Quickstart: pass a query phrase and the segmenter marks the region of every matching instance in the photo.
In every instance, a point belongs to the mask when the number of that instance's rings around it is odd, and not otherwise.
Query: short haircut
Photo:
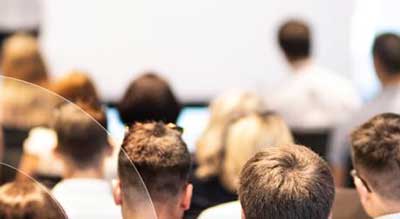
[[[374,40],[372,51],[374,57],[379,60],[380,64],[382,64],[384,69],[388,72],[386,73],[393,74],[400,73],[400,38],[398,35],[391,33],[385,33],[380,35]]]
[[[188,181],[189,172],[191,167],[191,158],[186,145],[182,139],[180,131],[174,128],[173,124],[166,125],[161,122],[149,122],[147,123],[136,123],[130,128],[129,132],[125,136],[119,156],[118,167],[118,171],[122,186],[122,191],[127,191],[131,188],[137,186],[138,182],[137,174],[134,173],[136,167],[148,190],[153,201],[163,201],[168,200],[177,195],[181,192]],[[132,165],[134,163],[135,169]]]
[[[121,119],[125,124],[130,125],[135,122],[158,121],[162,121],[166,123],[175,123],[180,112],[180,105],[171,88],[165,80],[153,73],[146,73],[135,80],[130,84],[123,97],[120,101],[118,107]]]
[[[352,146],[352,158],[355,169],[360,172],[360,175],[365,178],[367,182],[372,189],[384,197],[393,200],[400,201],[400,116],[393,113],[384,113],[374,117],[354,131],[351,136]]]
[[[309,57],[311,53],[311,40],[312,40],[310,28],[304,22],[296,20],[291,20],[284,23],[280,28],[278,34],[278,38],[279,44],[281,48],[289,59],[292,61],[300,60]]]
[[[67,218],[64,213],[63,209],[58,204],[50,195],[46,190],[35,183],[30,181],[18,181],[14,182],[8,183],[0,187],[0,218],[5,219],[63,219]]]
[[[61,106],[57,111],[55,116],[54,127],[53,127],[57,134],[58,144],[56,150],[73,161],[78,167],[85,168],[91,166],[93,162],[98,158],[100,154],[108,145],[108,137],[107,133],[103,127],[106,127],[106,120],[104,111],[101,108],[95,109],[91,106],[84,103],[79,103],[76,105],[72,103],[68,103]]]
[[[334,187],[333,178],[327,164],[315,153],[303,146],[291,145],[292,146],[274,147],[267,148],[262,152],[258,153],[246,163],[241,173],[240,181],[239,196],[244,213],[246,219],[286,219],[309,218],[328,219],[334,198]]]

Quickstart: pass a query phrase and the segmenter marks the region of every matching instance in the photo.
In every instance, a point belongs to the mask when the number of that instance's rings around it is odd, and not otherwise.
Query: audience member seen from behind
[[[5,184],[0,187],[0,218],[5,219],[67,219],[62,208],[50,195],[46,189],[33,182],[29,181],[17,181]]]
[[[263,105],[261,99],[253,93],[238,91],[230,91],[221,95],[211,102],[210,107],[210,119],[206,128],[197,143],[195,156],[198,167],[195,170],[195,174],[192,179],[194,185],[194,194],[191,209],[185,213],[185,219],[196,218],[205,209],[218,204],[227,202],[237,200],[237,196],[235,192],[230,191],[221,184],[220,177],[225,141],[225,135],[230,124],[237,118],[255,112],[263,111]]]
[[[192,186],[188,181],[189,173],[191,166],[191,158],[186,145],[182,138],[182,134],[178,127],[172,124],[165,125],[163,122],[150,122],[146,123],[135,123],[129,130],[124,139],[119,157],[118,167],[119,177],[119,181],[115,184],[114,193],[116,203],[122,206],[123,219],[136,218],[181,219],[185,210],[189,209],[192,195]],[[143,178],[144,185],[141,183],[140,176]],[[155,213],[151,202],[153,202],[155,209]],[[150,197],[146,195],[148,190]],[[147,190],[143,189],[145,184]]]
[[[243,218],[248,219],[259,219],[263,218],[276,219],[288,219],[303,218],[328,219],[331,214],[331,209],[335,194],[333,178],[327,164],[315,153],[303,146],[291,145],[280,147],[270,147],[257,154],[247,162],[242,171],[240,178],[239,195],[240,201],[243,211]]]
[[[391,113],[385,113],[374,117],[362,125],[352,133],[351,139],[352,147],[352,158],[354,166],[352,173],[355,185],[360,197],[361,202],[368,215],[374,218],[385,219],[389,219],[400,218],[400,123],[400,115]]]
[[[298,20],[290,20],[281,26],[278,33],[278,43],[286,58],[290,66],[291,73],[287,79],[280,84],[279,88],[266,97],[266,104],[272,109],[280,113],[291,128],[301,131],[306,131],[310,130],[315,131],[333,128],[339,122],[349,117],[354,111],[358,110],[361,104],[361,100],[353,86],[349,80],[337,73],[316,64],[313,58],[313,42],[312,31],[306,23]]]
[[[31,176],[40,175],[61,176],[63,171],[62,162],[54,156],[54,150],[57,144],[57,136],[54,130],[49,126],[42,126],[31,129],[28,136],[23,143],[23,153],[19,169],[26,174]],[[77,102],[88,104],[96,108],[100,107],[101,103],[94,84],[90,78],[85,73],[78,71],[72,71],[50,85],[52,90],[57,94],[63,97],[61,98],[55,96],[60,104],[68,102],[63,98],[74,103],[79,103]],[[54,113],[48,115],[50,119]]]
[[[38,46],[36,39],[28,35],[22,34],[16,34],[6,40],[2,49],[0,66],[2,75],[9,77],[2,81],[1,92],[1,104],[2,110],[1,121],[4,126],[9,127],[23,129],[28,129],[34,126],[48,124],[48,115],[52,108],[51,97],[46,91],[33,85],[38,85],[44,87],[48,87],[48,76],[46,67]]]
[[[7,164],[14,166],[18,166],[22,152],[22,143],[30,129],[36,126],[47,125],[51,120],[48,115],[50,115],[55,104],[54,100],[54,96],[38,86],[47,87],[48,83],[48,75],[44,60],[41,55],[37,41],[33,37],[23,34],[17,34],[7,39],[4,44],[1,51],[0,60],[1,75],[6,77],[2,79],[0,90],[0,122],[2,126],[3,137],[5,149],[4,154],[7,154],[2,161]],[[5,182],[12,181],[15,177],[15,171],[9,171],[6,169],[2,173],[1,179]]]
[[[69,218],[122,218],[119,209],[114,203],[111,188],[111,183],[104,179],[104,162],[107,156],[111,155],[112,150],[108,142],[108,137],[107,133],[102,126],[106,126],[106,122],[105,113],[100,109],[96,109],[82,104],[77,106],[71,103],[61,106],[57,113],[54,124],[54,129],[57,134],[58,143],[54,153],[63,161],[63,180],[53,188],[52,193],[64,208]]]
[[[376,73],[381,83],[382,87],[381,92],[364,107],[350,119],[337,128],[334,133],[331,141],[329,153],[329,160],[333,167],[335,179],[337,185],[345,185],[346,179],[350,178],[348,165],[350,167],[350,139],[349,134],[354,129],[372,117],[378,114],[388,112],[400,113],[400,36],[390,33],[386,33],[378,36],[375,40],[372,51]]]
[[[239,186],[239,178],[241,170],[247,161],[257,153],[268,147],[275,147],[277,146],[293,144],[293,139],[289,129],[281,117],[273,112],[265,112],[267,113],[258,114],[254,113],[244,117],[233,123],[228,129],[226,135],[224,155],[222,162],[221,172],[219,177],[221,184],[224,188],[232,193],[236,193]],[[234,201],[209,208],[198,217],[202,219],[223,218],[240,219],[241,213],[240,203],[238,201]],[[213,188],[201,187],[198,189],[194,184],[194,200],[199,189],[203,194],[203,198],[207,196],[212,197],[217,194],[208,190]]]
[[[180,105],[168,82],[154,73],[146,73],[133,81],[128,87],[118,105],[118,111],[123,122],[128,126],[136,122],[157,121],[162,121],[166,123],[175,123],[180,112]]]
[[[36,39],[30,35],[19,33],[8,38],[5,42],[2,49],[1,58],[1,68],[3,76],[12,77],[21,80],[36,84],[43,86],[46,86],[48,81],[48,76],[47,71],[44,60],[43,60],[38,43]]]
[[[74,102],[74,103],[79,102],[92,103],[94,107],[98,107],[101,103],[97,90],[93,81],[88,75],[88,73],[81,71],[77,70],[73,70],[52,84],[51,88],[53,91],[69,101]]]

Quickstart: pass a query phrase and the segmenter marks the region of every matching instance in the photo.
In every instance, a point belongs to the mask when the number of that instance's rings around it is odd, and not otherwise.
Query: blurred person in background
[[[367,213],[372,217],[378,219],[396,219],[400,218],[400,129],[400,115],[392,113],[383,113],[372,118],[363,124],[354,131],[351,136],[352,154],[352,159],[354,167],[352,171],[352,176],[362,204]]]
[[[88,73],[83,71],[77,70],[72,70],[52,84],[50,88],[57,94],[61,96],[67,100],[74,103],[81,102],[89,103],[93,105],[93,107],[98,107],[102,104],[95,85],[92,79],[88,75]]]
[[[51,127],[51,123],[45,126],[36,127],[30,130],[28,137],[24,140],[23,147],[23,153],[19,167],[20,170],[26,174],[32,176],[44,177],[49,176],[58,178],[62,175],[63,169],[63,164],[54,154],[54,150],[57,145],[57,135]],[[101,108],[101,103],[95,85],[85,72],[73,70],[62,77],[50,85],[50,89],[55,92],[54,97],[59,104],[64,104],[70,101],[73,103],[84,103],[90,105],[94,108]],[[56,108],[55,106],[52,113],[46,116],[50,118],[54,118],[54,111]],[[60,95],[61,97],[55,96]]]
[[[2,75],[7,77],[2,79],[0,90],[0,117],[2,128],[5,149],[3,162],[16,167],[18,165],[22,152],[22,143],[31,128],[46,125],[51,121],[51,113],[56,103],[53,95],[42,87],[48,87],[49,78],[46,67],[39,48],[38,43],[35,38],[25,34],[16,34],[7,39],[2,48],[0,66]],[[1,181],[11,181],[15,176],[15,172],[7,172],[2,172]]]
[[[265,102],[271,109],[276,111],[281,114],[292,129],[301,131],[308,130],[312,131],[333,128],[336,124],[352,115],[361,105],[361,100],[353,86],[349,80],[337,73],[317,65],[313,57],[313,39],[310,27],[302,21],[298,20],[289,20],[280,27],[278,33],[278,43],[292,71],[288,78],[280,84],[279,88],[270,94]]]
[[[0,47],[5,39],[10,36],[18,32],[24,32],[29,33],[34,36],[38,36],[41,17],[41,0],[2,0],[0,3]]]
[[[210,111],[210,119],[206,128],[198,140],[196,147],[195,160],[196,166],[192,179],[194,186],[194,195],[191,208],[186,214],[184,218],[195,218],[205,209],[214,205],[236,200],[237,196],[235,192],[231,192],[222,185],[220,179],[221,169],[223,158],[223,154],[225,143],[225,136],[228,128],[233,120],[253,112],[259,112],[263,110],[263,104],[261,98],[250,92],[236,91],[229,91],[219,96],[211,102],[209,107]]]
[[[166,123],[176,123],[176,121],[180,112],[181,108],[180,104],[167,81],[154,73],[145,73],[130,83],[118,105],[118,109],[121,119],[125,125],[129,126],[135,122],[156,121],[162,121]]]
[[[104,170],[105,158],[112,155],[112,149],[108,141],[108,135],[104,128],[106,124],[105,112],[100,108],[94,108],[90,105],[78,104],[78,107],[72,103],[67,103],[60,107],[55,118],[54,125],[54,129],[57,135],[57,146],[55,149],[56,156],[60,158],[63,163],[63,180],[56,185],[52,190],[52,194],[60,203],[64,208],[68,217],[72,219],[85,218],[121,218],[120,210],[114,203],[112,196],[111,183],[110,181],[105,180]]]
[[[16,181],[5,184],[0,187],[0,218],[5,219],[67,219],[63,209],[51,196],[49,192],[43,187],[36,183],[29,180],[25,180],[23,181]]]
[[[191,157],[185,142],[182,140],[182,133],[180,129],[172,123],[166,124],[162,122],[147,122],[143,123],[136,123],[131,126],[124,139],[119,156],[118,165],[119,178],[114,185],[114,194],[115,202],[121,206],[124,219],[139,218],[180,219],[183,217],[183,212],[190,208],[191,199],[193,187],[189,182],[189,175],[191,167]]]
[[[335,191],[333,179],[330,169],[326,162],[315,153],[303,146],[293,145],[284,145],[279,147],[269,147],[258,153],[247,162],[241,171],[240,178],[239,197],[243,212],[242,219],[259,219],[263,218],[274,219],[326,219],[331,218],[331,209],[335,195]]]
[[[293,144],[293,139],[290,131],[288,127],[280,116],[272,112],[268,112],[264,113],[254,113],[239,119],[229,127],[226,135],[224,155],[222,163],[220,178],[221,184],[229,191],[236,194],[239,187],[239,180],[240,172],[247,161],[257,153],[268,147],[275,147],[285,145]],[[224,218],[241,218],[241,209],[239,201],[234,201],[212,207],[203,212],[199,217],[201,219]],[[203,192],[207,192],[206,187]],[[208,196],[213,196],[212,192]]]
[[[344,122],[336,128],[331,139],[328,157],[333,168],[336,185],[341,186],[347,185],[351,179],[349,172],[351,168],[350,153],[350,138],[349,133],[354,129],[370,118],[380,113],[389,112],[400,113],[400,38],[398,35],[391,33],[385,33],[376,37],[372,50],[372,54],[376,73],[382,85],[382,89],[380,93],[363,107],[363,108],[348,120]]]
[[[47,88],[49,85],[49,76],[36,39],[28,35],[22,34],[16,34],[6,40],[2,49],[0,66],[2,75],[8,77],[3,80],[1,89],[2,117],[2,125],[21,128],[27,128],[48,123],[48,110],[51,110],[51,105],[49,102],[49,94],[43,89],[41,89],[35,85]]]

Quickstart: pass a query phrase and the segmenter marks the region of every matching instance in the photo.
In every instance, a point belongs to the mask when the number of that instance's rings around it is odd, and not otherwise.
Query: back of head
[[[59,108],[55,116],[54,127],[53,127],[57,134],[58,144],[56,150],[64,157],[73,162],[77,167],[86,168],[97,163],[93,163],[98,160],[99,157],[105,149],[109,146],[107,133],[103,127],[106,127],[106,120],[104,112],[102,109],[96,109],[89,105],[83,103],[79,103],[76,105],[72,103],[67,103]]]
[[[354,167],[361,176],[365,178],[370,188],[384,199],[399,202],[400,200],[400,116],[392,113],[386,113],[374,117],[352,133],[352,156]]]
[[[310,218],[327,219],[330,214],[331,208],[334,198],[334,187],[333,178],[327,164],[316,154],[304,146],[291,145],[280,147],[270,147],[258,153],[246,163],[241,173],[239,192],[239,197],[244,213],[246,219],[285,219]]]
[[[130,190],[140,190],[142,186],[138,184],[138,179],[135,173],[135,167],[143,180],[154,203],[173,204],[176,197],[181,193],[188,182],[188,177],[191,165],[191,158],[185,143],[183,142],[180,131],[172,124],[167,125],[161,122],[148,122],[146,123],[135,123],[129,130],[124,139],[119,156],[118,167],[118,171],[122,187],[122,197],[126,200],[130,200]]]
[[[375,40],[373,46],[372,52],[374,57],[379,63],[385,73],[390,74],[396,74],[400,73],[400,38],[398,35],[390,33],[386,33],[378,36]]]
[[[35,183],[30,181],[18,181],[16,182],[8,183],[0,187],[0,218],[5,219],[62,219],[66,218],[62,209],[54,199],[50,195],[46,190]]]
[[[3,45],[1,57],[1,65],[2,71],[5,76],[16,78],[22,80],[33,83],[40,84],[47,81],[48,77],[47,72],[44,61],[39,50],[38,44],[35,38],[25,34],[17,34],[12,36],[5,41]]]
[[[153,73],[146,73],[135,80],[130,84],[123,97],[119,102],[118,109],[122,120],[125,124],[129,125],[135,122],[158,121],[175,123],[180,111],[180,105],[171,88],[165,80]]]
[[[95,86],[93,82],[86,73],[80,71],[72,71],[56,82],[52,86],[53,91],[70,101],[75,103],[78,102],[93,103],[94,107],[100,105],[100,99],[96,90]]]
[[[226,135],[224,155],[222,163],[222,173],[220,174],[220,178],[225,188],[233,192],[236,192],[238,187],[240,171],[247,161],[258,152],[267,147],[272,147],[293,144],[293,138],[288,127],[280,116],[272,112],[266,112],[268,113],[260,114],[254,113],[244,117],[233,123],[228,129]]]
[[[302,60],[308,58],[311,54],[311,49],[312,45],[311,44],[312,38],[310,29],[307,24],[301,21],[295,20],[291,20],[284,23],[280,28],[278,34],[278,41],[281,48],[285,54],[287,58],[291,61],[295,61]]]
[[[254,112],[260,112],[263,108],[263,103],[260,97],[250,92],[243,92],[231,91],[221,95],[211,102],[210,107],[209,106],[211,113],[209,123],[197,143],[196,150],[196,161],[198,162],[199,166],[196,171],[197,178],[205,179],[217,175],[220,168],[221,157],[221,153],[223,149],[223,142],[227,129],[232,121],[237,118]]]

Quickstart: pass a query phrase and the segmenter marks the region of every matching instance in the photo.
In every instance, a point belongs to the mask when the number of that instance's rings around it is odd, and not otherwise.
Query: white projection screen
[[[262,94],[268,88],[277,83],[287,70],[286,64],[276,44],[276,32],[280,23],[289,18],[301,18],[309,22],[313,27],[315,40],[314,51],[317,63],[324,65],[342,74],[350,77],[350,22],[354,7],[353,0],[338,0],[332,1],[310,0],[254,0],[250,1],[238,0],[175,0],[43,0],[43,20],[41,41],[52,75],[58,76],[72,69],[86,70],[93,76],[103,98],[111,102],[119,99],[130,80],[145,70],[153,70],[159,72],[169,80],[180,98],[184,101],[201,101],[208,100],[226,89],[235,88],[251,89]]]

